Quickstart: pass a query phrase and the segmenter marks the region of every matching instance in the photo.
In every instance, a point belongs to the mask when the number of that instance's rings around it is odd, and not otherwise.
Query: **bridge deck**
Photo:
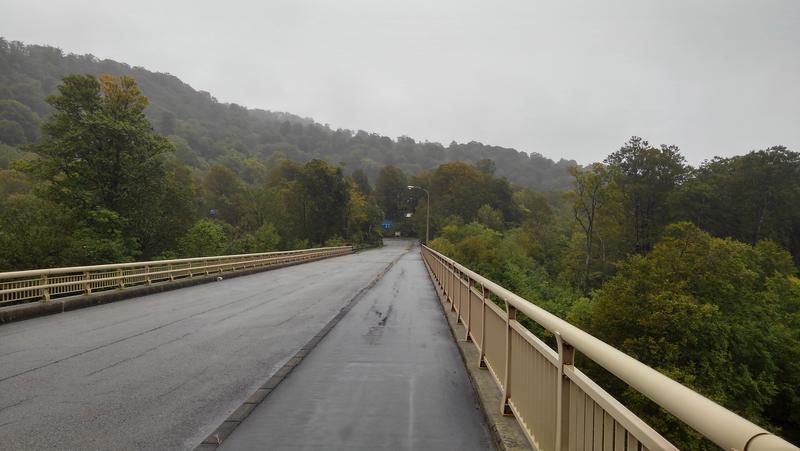
[[[0,326],[0,449],[52,449],[91,450],[192,449],[205,438],[262,383],[307,342],[346,304],[408,247],[408,242],[390,242],[385,248],[260,273]]]
[[[402,257],[373,289],[353,307],[319,345],[233,433],[221,446],[222,450],[280,449],[303,450],[333,449],[352,450],[397,449],[466,450],[489,449],[491,445],[481,412],[476,407],[470,383],[417,249]]]

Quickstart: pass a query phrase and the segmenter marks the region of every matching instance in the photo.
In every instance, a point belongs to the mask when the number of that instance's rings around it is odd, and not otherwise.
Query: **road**
[[[265,449],[276,450],[481,450],[492,449],[482,414],[476,405],[469,379],[434,290],[417,249],[403,256],[369,292],[349,311],[326,337],[275,390],[266,400],[255,409],[222,445],[221,451]]]
[[[72,450],[191,449],[199,443],[293,354],[316,334],[341,308],[400,255],[407,251],[409,241],[388,241],[384,248],[182,289],[0,326],[0,449],[68,449]]]

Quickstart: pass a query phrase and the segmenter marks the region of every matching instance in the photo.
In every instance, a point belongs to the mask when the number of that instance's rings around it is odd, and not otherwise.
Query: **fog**
[[[800,1],[557,2],[395,1],[295,1],[245,2],[151,1],[125,2],[4,0],[0,9],[0,34],[8,39],[57,46],[68,52],[88,53],[171,74],[225,102],[298,114],[338,127],[447,143],[474,140],[586,163],[604,158],[632,135],[644,136],[653,143],[677,144],[693,164],[716,155],[727,156],[779,144],[798,150],[800,141]]]

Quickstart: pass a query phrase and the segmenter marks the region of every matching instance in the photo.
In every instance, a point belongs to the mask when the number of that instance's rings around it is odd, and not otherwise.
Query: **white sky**
[[[307,116],[332,126],[448,143],[474,140],[586,163],[604,158],[634,134],[656,143],[677,144],[693,165],[715,155],[727,156],[779,144],[800,151],[800,0],[753,0],[652,1],[642,0],[565,1],[371,0],[190,1],[2,0],[0,7],[0,35],[11,40],[52,45],[73,53],[86,53],[172,74],[225,102]]]

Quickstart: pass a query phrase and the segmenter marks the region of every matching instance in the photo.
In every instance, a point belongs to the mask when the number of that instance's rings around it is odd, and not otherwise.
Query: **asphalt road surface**
[[[417,248],[403,257],[341,320],[325,338],[294,370],[244,421],[222,445],[221,451],[256,450],[477,450],[492,449],[481,411],[477,407],[466,371]]]
[[[315,335],[342,307],[412,244],[407,241],[388,241],[384,248],[295,266],[0,326],[0,449],[69,449],[73,450],[190,449],[198,444],[294,353]]]

